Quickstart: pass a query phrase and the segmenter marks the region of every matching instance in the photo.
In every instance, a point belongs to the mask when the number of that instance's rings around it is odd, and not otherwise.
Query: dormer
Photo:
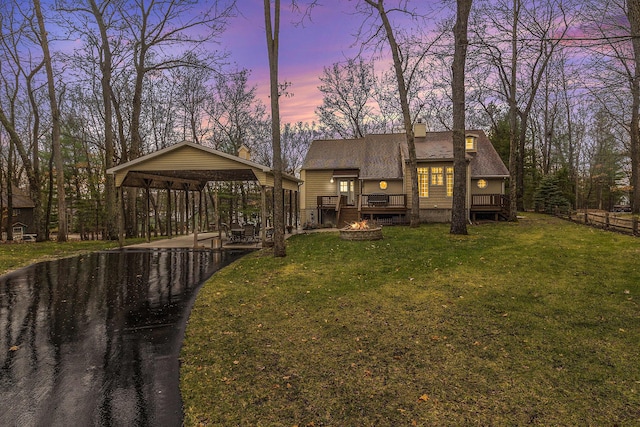
[[[465,137],[465,148],[466,152],[476,152],[477,150],[477,136],[472,134],[467,134]]]

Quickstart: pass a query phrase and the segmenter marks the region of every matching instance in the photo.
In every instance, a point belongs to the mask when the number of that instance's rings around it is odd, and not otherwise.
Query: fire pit
[[[378,226],[372,227],[368,226],[367,220],[363,220],[354,222],[339,230],[340,232],[340,238],[344,240],[356,241],[373,240],[379,240],[383,238],[382,231],[382,227]]]

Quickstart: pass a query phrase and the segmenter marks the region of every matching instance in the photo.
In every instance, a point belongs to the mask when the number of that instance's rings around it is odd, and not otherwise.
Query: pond
[[[246,253],[225,251],[172,250],[129,250],[100,252],[37,264],[0,277],[0,418],[0,425],[150,425],[179,426],[182,422],[182,403],[179,391],[179,354],[187,319],[199,288],[213,273]]]

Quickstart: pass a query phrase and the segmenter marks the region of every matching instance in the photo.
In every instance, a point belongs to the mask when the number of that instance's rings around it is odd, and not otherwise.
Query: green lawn
[[[182,354],[181,382],[186,425],[255,426],[332,426],[591,425],[628,426],[640,424],[640,240],[541,216],[529,215],[518,223],[500,223],[469,227],[469,236],[450,236],[447,225],[425,225],[417,229],[390,227],[384,229],[385,240],[373,242],[345,242],[335,232],[295,236],[287,242],[287,258],[276,259],[264,252],[253,253],[214,275],[201,290],[190,318]]]
[[[2,274],[37,262],[70,256],[100,250],[118,248],[118,241],[73,241],[61,243],[53,241],[47,242],[38,242],[4,243],[0,244],[0,274]],[[130,244],[144,241],[144,239],[131,239],[126,242]]]

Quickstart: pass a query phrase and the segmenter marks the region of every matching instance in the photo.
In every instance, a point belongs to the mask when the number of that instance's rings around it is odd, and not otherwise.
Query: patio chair
[[[255,226],[252,224],[245,224],[243,228],[244,232],[243,235],[243,239],[247,241],[254,241],[255,239]]]

